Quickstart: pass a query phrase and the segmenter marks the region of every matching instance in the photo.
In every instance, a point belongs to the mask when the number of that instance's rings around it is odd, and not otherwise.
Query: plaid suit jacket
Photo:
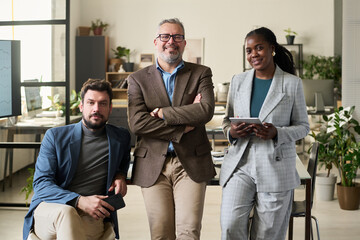
[[[295,188],[300,184],[300,180],[296,170],[296,156],[295,141],[303,138],[309,133],[309,126],[301,79],[295,76],[283,71],[277,66],[275,72],[270,88],[259,114],[259,117],[262,122],[272,123],[277,129],[277,141],[271,140],[260,141],[256,146],[261,155],[256,159],[262,162],[256,163],[257,173],[257,188],[259,192],[272,192],[283,191]],[[242,117],[250,117],[250,105],[253,79],[255,70],[251,70],[234,76],[231,82],[228,97],[226,112],[223,122],[223,129],[226,136],[229,136],[230,124],[229,117],[237,116]],[[234,141],[229,140],[231,144],[224,158],[220,175],[220,183],[223,187],[231,176],[237,166],[243,155],[250,138],[241,138]]]

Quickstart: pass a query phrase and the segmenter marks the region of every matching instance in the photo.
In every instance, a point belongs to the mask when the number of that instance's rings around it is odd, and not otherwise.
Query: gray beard
[[[169,64],[173,64],[179,62],[179,60],[183,59],[182,58],[182,54],[178,53],[179,54],[173,55],[171,53],[170,57],[165,56],[163,53],[159,53],[161,54],[159,55],[162,60]]]

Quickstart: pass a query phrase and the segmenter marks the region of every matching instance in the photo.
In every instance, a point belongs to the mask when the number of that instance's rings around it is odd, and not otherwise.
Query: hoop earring
[[[272,54],[273,58],[276,54],[275,51],[273,51]]]

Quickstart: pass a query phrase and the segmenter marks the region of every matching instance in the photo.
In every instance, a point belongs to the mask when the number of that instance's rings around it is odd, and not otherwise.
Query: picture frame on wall
[[[204,38],[199,38],[201,39],[186,39],[186,45],[183,55],[184,62],[185,61],[200,64],[204,64]]]
[[[139,66],[140,68],[144,68],[146,67],[154,64],[154,54],[140,54],[140,62]]]

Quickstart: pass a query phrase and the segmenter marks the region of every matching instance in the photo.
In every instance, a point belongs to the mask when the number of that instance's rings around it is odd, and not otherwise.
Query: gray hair
[[[173,18],[169,19],[165,19],[161,21],[158,25],[158,31],[162,25],[166,23],[175,24],[179,25],[182,29],[185,36],[185,30],[182,22],[177,18]]]

